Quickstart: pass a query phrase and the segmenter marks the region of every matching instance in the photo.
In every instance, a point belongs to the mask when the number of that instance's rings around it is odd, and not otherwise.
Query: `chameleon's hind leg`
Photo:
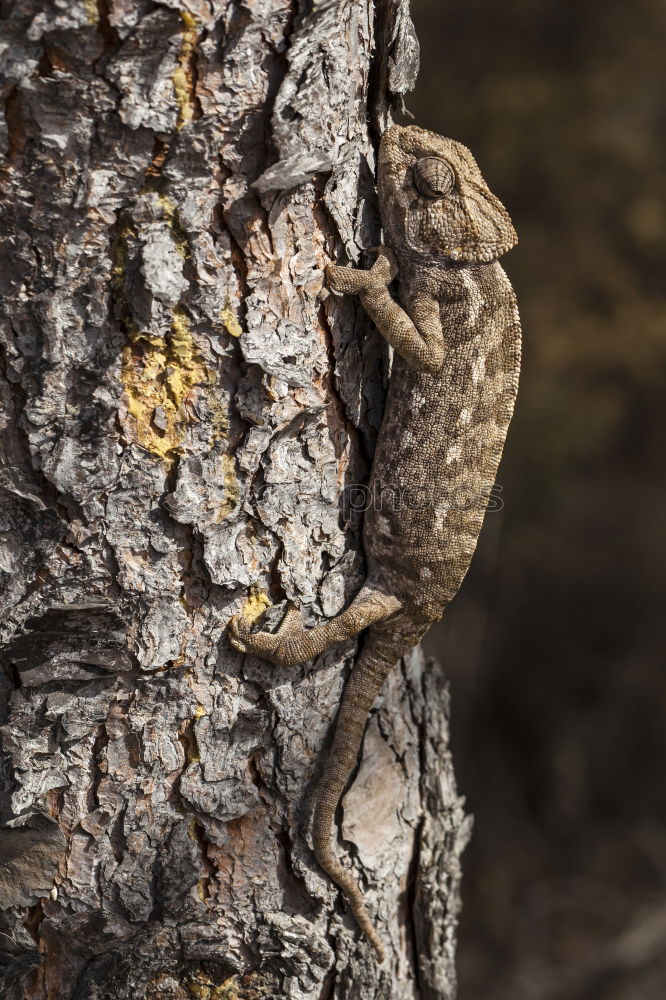
[[[313,658],[333,646],[352,637],[373,624],[389,617],[401,609],[401,602],[395,597],[364,587],[346,610],[326,624],[307,629],[301,623],[299,610],[290,606],[278,630],[274,633],[263,631],[252,633],[250,623],[241,617],[234,617],[229,624],[231,644],[240,652],[254,654],[281,666],[291,666]]]

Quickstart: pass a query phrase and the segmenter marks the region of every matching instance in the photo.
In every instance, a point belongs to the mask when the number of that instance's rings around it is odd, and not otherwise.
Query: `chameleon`
[[[491,494],[517,392],[521,349],[521,329],[514,291],[498,259],[518,241],[508,211],[490,191],[469,149],[460,143],[416,126],[390,126],[382,133],[378,161],[378,198],[384,241],[368,271],[329,263],[325,269],[326,284],[334,293],[355,295],[394,352],[388,391],[368,488],[370,500],[364,515],[363,540],[367,568],[365,582],[347,609],[326,623],[306,629],[297,608],[290,604],[277,632],[257,631],[239,615],[230,622],[230,639],[236,650],[260,656],[281,667],[308,661],[338,643],[368,630],[343,693],[330,755],[314,799],[312,841],[318,863],[343,892],[360,927],[383,962],[386,952],[352,873],[341,864],[332,841],[335,811],[357,762],[370,709],[390,670],[441,616],[463,581],[473,554]],[[390,293],[396,278],[398,302]]]

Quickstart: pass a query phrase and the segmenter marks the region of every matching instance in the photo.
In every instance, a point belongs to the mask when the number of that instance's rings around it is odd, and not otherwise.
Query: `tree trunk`
[[[321,271],[328,258],[354,262],[380,239],[373,182],[377,135],[413,80],[417,52],[406,0],[387,0],[375,14],[369,0],[178,0],[6,0],[0,30],[5,45],[2,282],[0,536],[3,689],[0,823],[0,984],[6,1000],[78,998],[355,998],[448,998],[454,995],[453,943],[459,903],[459,855],[468,833],[447,750],[447,694],[440,670],[416,651],[392,674],[368,727],[360,768],[341,809],[341,853],[354,865],[391,956],[382,968],[311,853],[310,804],[355,646],[350,642],[307,669],[280,670],[232,651],[224,632],[232,613],[281,615],[286,598],[300,604],[309,623],[338,613],[364,578],[357,509],[344,498],[367,474],[386,381],[383,347],[354,303],[325,297]]]

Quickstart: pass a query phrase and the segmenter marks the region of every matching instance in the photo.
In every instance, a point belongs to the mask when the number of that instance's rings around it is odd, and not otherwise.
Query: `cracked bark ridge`
[[[322,269],[329,259],[354,262],[380,239],[374,189],[376,135],[413,79],[416,49],[406,0],[372,6],[359,0],[210,2],[202,0],[18,0],[1,5],[0,164],[4,218],[0,248],[0,662],[0,991],[7,1000],[293,997],[297,1000],[452,997],[460,851],[467,831],[446,748],[446,695],[440,674],[416,652],[391,677],[372,717],[357,778],[344,799],[340,829],[393,956],[379,969],[332,886],[314,862],[309,837],[310,800],[354,648],[350,643],[307,670],[275,671],[230,649],[224,631],[232,613],[280,615],[284,598],[300,603],[310,624],[337,613],[354,594],[363,576],[358,520],[342,501],[346,485],[364,481],[383,401],[385,368],[381,344],[354,304],[322,295]]]

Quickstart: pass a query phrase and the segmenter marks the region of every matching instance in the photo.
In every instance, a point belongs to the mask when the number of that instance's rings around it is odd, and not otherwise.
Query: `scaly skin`
[[[365,584],[348,609],[326,624],[306,631],[292,608],[277,633],[252,632],[241,618],[231,622],[231,641],[237,649],[264,657],[281,666],[305,661],[368,627],[369,632],[345,690],[327,770],[315,797],[313,841],[318,862],[344,892],[359,924],[383,961],[384,947],[365,909],[358,885],[336,856],[331,841],[334,812],[356,763],[368,714],[388,672],[441,615],[459,588],[474,552],[516,397],[520,359],[520,326],[513,290],[497,259],[517,242],[507,211],[488,189],[469,150],[454,141],[416,127],[391,126],[382,137],[379,160],[379,199],[385,242],[369,272],[329,265],[325,272],[330,289],[356,295],[396,354],[370,482],[371,502],[364,519],[364,541],[368,570]],[[398,276],[400,306],[391,296],[387,286]]]

